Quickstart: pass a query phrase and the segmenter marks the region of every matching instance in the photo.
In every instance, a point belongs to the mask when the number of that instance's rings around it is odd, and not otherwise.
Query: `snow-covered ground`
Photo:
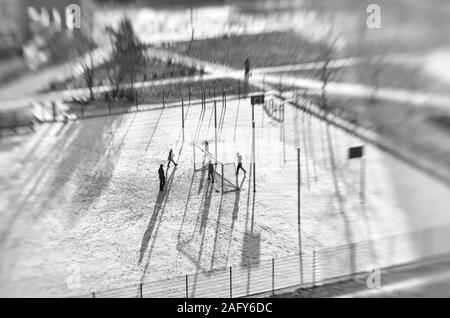
[[[361,207],[359,199],[359,160],[347,161],[347,148],[362,144],[357,139],[287,105],[284,126],[270,119],[260,106],[255,108],[256,178],[257,187],[254,195],[251,186],[250,162],[252,145],[251,108],[249,100],[229,101],[223,118],[221,102],[217,105],[217,122],[224,121],[219,130],[218,157],[222,163],[233,163],[238,150],[243,156],[247,176],[239,175],[241,191],[224,193],[220,192],[220,182],[211,185],[202,171],[193,172],[193,141],[209,140],[211,153],[215,151],[213,104],[208,104],[204,115],[198,105],[186,110],[186,123],[184,143],[181,128],[181,108],[175,108],[76,121],[64,126],[57,124],[41,125],[33,136],[18,136],[0,140],[0,260],[0,296],[58,296],[77,295],[141,282],[158,280],[207,270],[296,254],[299,250],[297,219],[297,174],[296,147],[301,145],[302,193],[301,217],[302,249],[306,251],[323,247],[331,247],[450,223],[450,190],[435,180],[367,144],[367,203]],[[179,165],[169,169],[166,191],[160,193],[157,172],[160,163],[165,163],[169,148],[173,148]],[[76,273],[81,275],[81,284],[77,286],[70,283]],[[227,178],[233,179],[233,173],[227,165]],[[371,263],[377,263],[375,252],[370,258]],[[403,247],[414,252],[413,244]]]

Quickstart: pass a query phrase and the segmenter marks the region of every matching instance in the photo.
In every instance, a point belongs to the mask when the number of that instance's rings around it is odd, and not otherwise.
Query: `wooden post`
[[[188,289],[188,275],[186,275],[185,278],[186,294],[186,298],[189,298]]]
[[[140,283],[140,298],[143,298],[143,283]]]

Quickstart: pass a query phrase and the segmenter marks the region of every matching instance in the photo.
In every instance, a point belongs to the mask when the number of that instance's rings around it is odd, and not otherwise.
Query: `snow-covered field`
[[[0,296],[62,296],[75,295],[147,281],[157,280],[299,253],[297,218],[297,172],[296,147],[301,145],[302,193],[301,217],[302,246],[304,250],[341,245],[450,223],[450,189],[418,171],[368,145],[366,149],[367,177],[367,203],[361,207],[359,199],[359,160],[347,161],[347,148],[362,144],[356,139],[287,105],[284,126],[270,119],[260,106],[255,107],[256,179],[257,186],[255,195],[251,187],[250,161],[252,145],[251,108],[249,100],[228,101],[219,133],[218,156],[223,163],[234,163],[237,150],[243,155],[247,176],[239,175],[242,191],[221,193],[219,181],[212,185],[202,171],[193,172],[193,141],[209,140],[211,153],[215,150],[213,105],[209,103],[203,115],[199,105],[186,109],[186,125],[184,143],[182,136],[180,107],[70,122],[67,126],[49,124],[40,126],[33,136],[18,136],[0,140]],[[165,162],[169,148],[173,148],[179,165],[167,171],[168,179],[166,191],[160,193],[157,172],[159,164]],[[81,277],[80,286],[69,283],[76,273]],[[216,121],[221,122],[222,106],[218,101]],[[227,177],[233,180],[233,173],[227,170]],[[415,246],[404,246],[414,252]],[[376,264],[376,252],[371,261]]]

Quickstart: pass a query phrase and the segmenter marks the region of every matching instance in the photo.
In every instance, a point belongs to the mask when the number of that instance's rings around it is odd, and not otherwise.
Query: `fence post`
[[[316,250],[313,250],[313,257],[312,270],[313,268],[312,274],[312,276],[313,280],[312,278],[313,287],[315,286],[316,282]]]
[[[56,122],[56,115],[57,117],[56,112],[56,103],[54,102],[52,102],[52,109],[53,117],[53,121]]]
[[[92,298],[96,298],[95,292],[92,293]]]
[[[196,164],[195,162],[196,158],[195,153],[196,155],[195,148],[195,142],[192,143],[193,147],[193,159],[194,173],[196,169]]]
[[[163,95],[162,96],[163,108],[165,108],[165,90],[163,85],[162,87]]]
[[[140,283],[140,298],[143,298],[143,283]]]
[[[137,111],[139,111],[138,106],[138,93],[136,88],[135,91],[135,100]]]
[[[183,141],[185,137],[185,129],[184,131],[185,126],[184,119],[185,121],[184,108],[184,101],[182,96],[182,127]]]
[[[221,168],[222,180],[222,193],[224,190],[224,168],[223,164],[221,164]]]
[[[276,295],[275,294],[275,274],[274,276],[275,272],[275,261],[273,257],[272,260],[272,296]]]
[[[351,249],[351,265],[350,263],[351,269],[351,275],[353,278],[356,272],[356,245],[355,243],[351,243],[350,247]]]
[[[189,298],[188,291],[188,275],[186,275],[185,278],[186,294],[186,298]]]
[[[238,100],[240,100],[241,91],[240,80],[238,80]]]
[[[224,95],[224,106],[226,109],[227,101],[227,93],[225,89],[223,93]]]
[[[230,280],[229,284],[230,288],[230,298],[232,298],[232,266],[230,266]]]

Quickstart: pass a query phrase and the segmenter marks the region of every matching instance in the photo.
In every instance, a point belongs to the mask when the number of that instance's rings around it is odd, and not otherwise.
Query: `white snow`
[[[192,144],[201,113],[201,106],[193,106],[186,111],[186,127],[184,144],[182,138],[180,108],[174,108],[83,120],[71,122],[65,127],[60,124],[40,125],[34,135],[0,139],[0,260],[0,296],[61,296],[76,295],[148,281],[154,281],[182,275],[291,255],[299,252],[297,217],[297,176],[296,145],[301,146],[302,190],[301,220],[302,247],[304,251],[378,238],[449,223],[450,190],[435,180],[367,144],[367,203],[363,208],[359,202],[359,160],[347,161],[347,147],[361,145],[360,141],[337,129],[330,127],[331,146],[328,142],[325,123],[287,106],[285,127],[271,120],[258,105],[255,109],[256,127],[256,173],[257,191],[254,196],[251,187],[250,162],[252,140],[250,100],[228,101],[218,145],[218,156],[223,163],[233,163],[239,150],[248,176],[239,175],[242,191],[221,194],[219,181],[212,187],[201,171],[193,173]],[[174,148],[179,167],[169,169],[166,191],[160,194],[157,171],[159,163],[165,163],[169,148]],[[210,150],[214,152],[214,120],[212,104],[208,104],[197,141],[210,140]],[[74,269],[79,269],[81,277],[79,289],[68,283],[73,277]],[[330,148],[334,155],[335,173],[331,171]],[[417,249],[412,242],[403,247],[413,253]],[[367,258],[373,263],[380,261],[375,253]],[[218,123],[222,108],[218,101]],[[297,117],[299,135],[294,134]],[[227,177],[233,178],[233,174],[227,171]]]

